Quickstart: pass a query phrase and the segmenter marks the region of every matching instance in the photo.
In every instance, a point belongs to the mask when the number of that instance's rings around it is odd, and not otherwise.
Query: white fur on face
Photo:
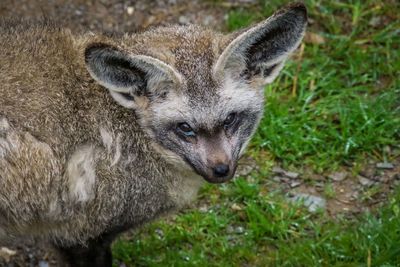
[[[228,75],[224,80],[223,86],[220,91],[221,101],[223,102],[222,106],[228,110],[228,112],[234,110],[241,110],[246,109],[259,114],[257,118],[256,124],[257,126],[262,117],[264,106],[264,92],[263,87],[259,88],[254,88],[250,85],[242,81],[233,79]],[[251,138],[248,138],[242,145],[240,150],[239,157],[243,154]],[[231,145],[235,146],[238,139],[234,137]],[[257,127],[254,127],[252,134],[253,134]]]
[[[264,99],[263,95],[263,91],[258,88],[253,88],[248,84],[243,81],[233,79],[228,75],[224,80],[224,82],[219,92],[221,101],[220,105],[222,110],[221,109],[221,113],[224,109],[229,115],[229,112],[241,110],[246,109],[257,112],[263,108]]]
[[[155,103],[152,108],[153,110],[153,114],[154,118],[159,118],[163,120],[163,121],[168,120],[185,120],[188,115],[191,115],[191,111],[189,107],[189,101],[186,95],[178,92],[171,91],[168,95],[167,99],[159,103]]]
[[[95,164],[95,149],[91,146],[83,146],[76,150],[71,157],[68,163],[67,170],[70,197],[74,200],[78,202],[86,202],[94,198],[94,186],[96,181]]]
[[[249,110],[258,111],[263,108],[263,87],[259,88],[255,88],[243,81],[234,79],[228,76],[224,79],[223,84],[219,90],[219,95],[218,102],[214,105],[209,105],[212,101],[210,98],[210,103],[200,103],[195,107],[191,105],[187,96],[182,93],[176,92],[172,92],[168,95],[168,99],[164,100],[163,102],[154,104],[152,108],[151,120],[158,119],[164,121],[170,120],[178,122],[179,120],[190,124],[195,121],[204,124],[210,124],[209,127],[212,128],[214,122],[222,116],[227,116],[231,112],[243,110],[245,108]]]

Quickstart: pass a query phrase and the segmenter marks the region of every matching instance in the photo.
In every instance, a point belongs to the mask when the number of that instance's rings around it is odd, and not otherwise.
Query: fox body
[[[38,236],[49,240],[62,252],[70,266],[111,266],[110,245],[115,235],[124,230],[137,227],[162,215],[180,209],[192,201],[204,180],[214,183],[224,182],[233,177],[238,160],[262,116],[263,106],[263,87],[276,77],[288,55],[299,45],[306,26],[306,10],[302,4],[294,4],[279,11],[267,20],[247,29],[226,35],[196,26],[178,26],[158,28],[143,33],[112,37],[95,34],[76,35],[48,23],[39,23],[30,27],[26,22],[0,22],[0,239],[12,239],[17,236]]]

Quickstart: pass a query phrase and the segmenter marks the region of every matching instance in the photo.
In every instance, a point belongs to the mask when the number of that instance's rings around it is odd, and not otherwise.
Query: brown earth
[[[224,13],[226,15],[226,7],[211,4],[211,2],[195,0],[196,1],[172,0],[139,1],[103,0],[98,1],[94,0],[55,0],[51,1],[43,0],[2,0],[0,3],[0,18],[14,17],[32,19],[49,18],[56,21],[62,25],[70,28],[74,31],[133,32],[140,31],[154,25],[182,24],[193,23],[200,24],[214,28],[223,28]]]

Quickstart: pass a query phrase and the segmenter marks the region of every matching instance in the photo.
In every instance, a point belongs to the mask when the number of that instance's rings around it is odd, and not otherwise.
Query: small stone
[[[325,191],[324,188],[325,187],[316,187],[316,192],[320,192],[321,193]]]
[[[253,4],[257,3],[257,0],[239,0],[238,2],[242,4]]]
[[[289,183],[290,182],[290,178],[285,177],[281,177],[281,181],[285,183]]]
[[[327,41],[325,39],[322,35],[315,33],[311,32],[307,32],[304,38],[305,42],[308,43],[318,45],[323,44]]]
[[[259,167],[254,159],[250,157],[245,157],[239,161],[235,175],[236,176],[244,176],[248,177],[250,173],[259,169]]]
[[[183,25],[191,23],[190,22],[190,21],[188,17],[181,15],[183,16],[180,16],[178,20],[179,22],[179,24]]]
[[[326,206],[326,200],[323,198],[317,196],[301,193],[297,194],[293,194],[295,195],[289,199],[289,200],[297,202],[298,201],[303,201],[304,205],[307,207],[310,212],[315,212],[320,209],[324,209]]]
[[[367,170],[369,171],[365,170],[361,170],[359,173],[360,175],[368,178],[373,175],[371,172],[372,171],[373,173],[373,170]]]
[[[333,173],[329,175],[328,174],[328,178],[332,179],[334,181],[339,181],[337,182],[345,180],[347,176],[347,173],[345,172],[336,172],[334,173]]]
[[[244,209],[239,205],[235,203],[231,206],[231,209],[235,211],[240,211]]]
[[[385,153],[390,155],[392,152],[391,151],[391,147],[387,145],[387,146],[384,147],[383,150]]]
[[[383,162],[381,163],[377,163],[376,166],[378,169],[393,169],[394,167],[395,166],[391,163],[387,162]]]
[[[40,262],[39,260],[38,266],[41,267],[49,267],[49,263],[47,261],[41,260]]]
[[[235,228],[235,233],[240,234],[244,233],[244,227],[240,226],[239,226]]]
[[[358,176],[359,183],[364,186],[368,186],[367,187],[371,186],[374,182],[369,179],[362,176]]]
[[[228,235],[227,237],[226,235],[226,240],[231,243],[235,243],[234,242],[236,238],[234,235]]]
[[[380,17],[372,17],[368,23],[368,25],[373,26],[371,27],[376,27],[382,24],[382,18]]]
[[[285,172],[285,170],[284,170],[278,166],[274,166],[272,169],[272,173],[273,172],[277,174],[284,174]]]
[[[214,16],[210,15],[206,15],[208,16],[205,16],[202,23],[203,23],[203,25],[207,26],[212,25],[212,24],[215,20]]]
[[[128,15],[132,15],[134,13],[135,9],[133,6],[128,6],[126,10]]]
[[[281,182],[283,178],[284,177],[279,176],[275,176],[271,179],[276,182]]]
[[[1,247],[0,250],[0,257],[4,259],[7,263],[8,262],[10,261],[12,256],[16,255],[17,252],[6,247]]]
[[[297,179],[299,177],[299,173],[287,171],[287,172],[284,173],[285,176],[292,179]]]
[[[230,225],[226,228],[226,232],[229,234],[230,234],[234,233],[235,229]]]
[[[293,181],[290,183],[290,187],[293,188],[300,186],[302,183],[301,181],[295,180],[297,181]]]
[[[353,200],[357,200],[359,197],[359,193],[356,191],[352,193],[350,199]]]
[[[383,177],[373,177],[376,179],[373,179],[379,182],[384,183],[386,184],[390,182],[390,177],[386,176],[381,176]]]
[[[272,169],[272,172],[278,174],[280,174],[289,178],[293,179],[297,179],[299,177],[299,173],[287,171],[278,166],[274,166]]]
[[[157,228],[155,231],[155,232],[160,239],[162,239],[164,237],[164,233],[162,229]]]
[[[207,213],[208,211],[208,207],[206,206],[201,206],[199,209],[200,212],[203,213]]]

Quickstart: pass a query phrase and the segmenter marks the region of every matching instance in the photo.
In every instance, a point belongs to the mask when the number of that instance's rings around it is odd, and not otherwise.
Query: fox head
[[[272,82],[282,68],[287,56],[296,49],[303,37],[307,21],[306,8],[301,4],[294,4],[279,11],[266,20],[250,28],[227,35],[220,34],[194,26],[160,28],[138,35],[127,35],[118,43],[92,43],[85,49],[85,62],[90,75],[100,84],[109,90],[112,97],[123,107],[134,109],[138,116],[142,127],[152,139],[157,150],[172,164],[192,170],[210,182],[217,183],[226,181],[233,177],[238,160],[261,118],[264,104],[263,89],[265,85]]]

